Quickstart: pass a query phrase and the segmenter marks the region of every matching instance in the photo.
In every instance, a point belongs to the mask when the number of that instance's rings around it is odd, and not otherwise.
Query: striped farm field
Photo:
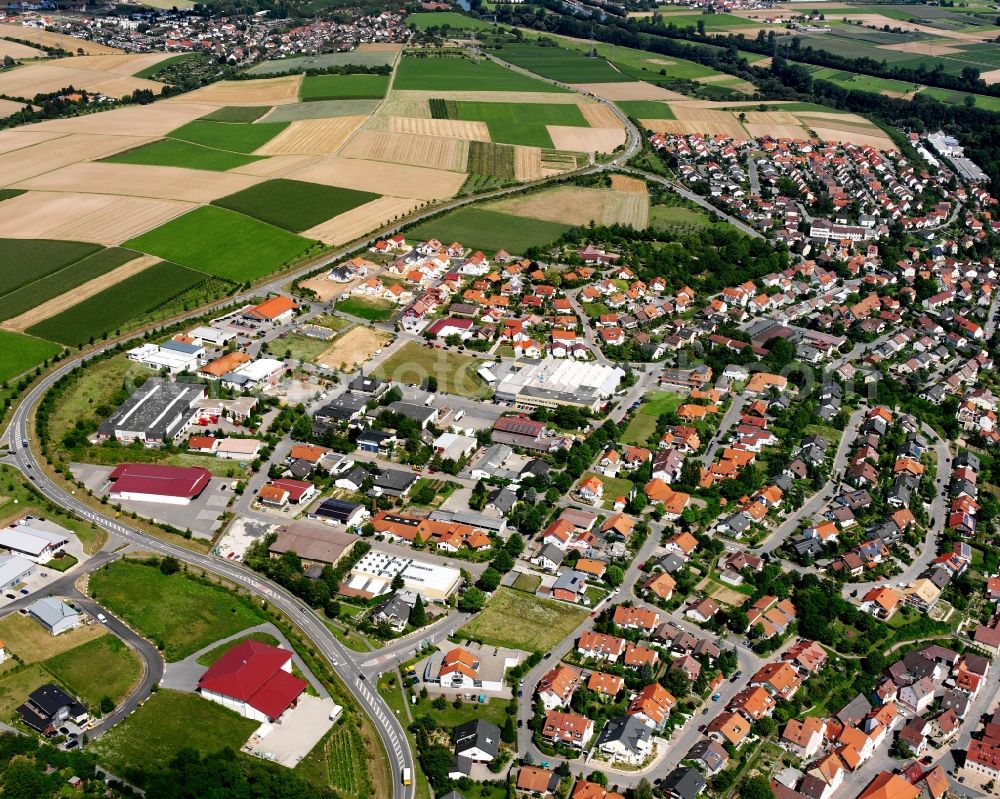
[[[166,302],[207,279],[208,275],[176,264],[160,262],[74,306],[29,328],[28,333],[72,346],[86,343],[92,337],[98,337],[122,327],[130,320]]]
[[[341,117],[295,121],[289,127],[257,151],[259,155],[285,155],[308,154],[320,155],[336,153],[344,143],[360,126],[368,118],[364,116],[345,116]]]
[[[148,253],[238,283],[250,282],[273,272],[306,253],[314,243],[289,232],[224,208],[212,206],[202,206],[125,244],[130,248]]]
[[[460,139],[365,130],[355,134],[339,152],[343,157],[376,160],[451,171],[465,171],[468,160],[469,142]]]
[[[490,141],[489,131],[485,123],[478,121],[467,121],[452,119],[439,119],[412,117],[374,116],[366,126],[366,129],[387,131],[391,132],[462,139],[469,141]]]
[[[362,74],[351,74],[347,75],[309,75],[304,78],[300,91],[300,97],[303,102],[349,99],[380,99],[386,95],[389,79],[387,75]]]
[[[59,352],[61,347],[51,342],[34,337],[4,330],[0,330],[0,381],[6,381],[18,375],[43,363],[47,358],[51,358]]]
[[[367,192],[284,179],[279,179],[261,183],[215,201],[215,205],[253,217],[293,232],[300,232],[353,209],[378,199],[378,195]]]
[[[393,85],[394,90],[413,90],[464,91],[474,86],[476,91],[488,92],[546,92],[551,93],[567,91],[486,60],[480,60],[477,64],[465,57],[426,57],[404,56],[399,63]]]
[[[217,122],[200,119],[189,123],[169,133],[168,138],[177,139],[220,150],[249,154],[260,148],[287,128],[289,123],[267,123],[245,124]]]
[[[328,245],[338,245],[350,242],[378,228],[400,219],[421,205],[421,200],[383,196],[345,212],[302,232],[302,236],[320,241]]]
[[[594,128],[623,128],[624,126],[622,122],[612,109],[602,103],[595,103],[578,106],[584,118],[589,125]]]
[[[646,181],[626,175],[618,174],[612,174],[611,181],[612,191],[625,193],[648,194],[648,189]]]
[[[168,102],[188,105],[193,103],[220,106],[271,106],[298,102],[299,89],[302,82],[302,74],[283,77],[251,80],[223,81],[210,84],[167,101]]]
[[[0,238],[0,263],[18,265],[17,269],[0,269],[0,298],[7,296],[9,293],[63,269],[99,251],[99,247],[93,244],[73,241],[49,241],[36,239]]]

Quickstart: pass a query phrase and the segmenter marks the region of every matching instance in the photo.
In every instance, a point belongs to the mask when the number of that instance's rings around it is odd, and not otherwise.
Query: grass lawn
[[[301,232],[342,213],[379,198],[379,194],[292,180],[277,179],[264,182],[214,201],[213,204],[247,215],[292,232]]]
[[[467,16],[456,12],[420,12],[406,16],[407,24],[419,30],[425,30],[431,27],[442,27],[447,26],[453,28],[475,30],[480,31],[493,29],[493,25],[485,21]]]
[[[106,162],[133,164],[179,167],[212,171],[225,171],[263,159],[259,157],[216,149],[176,139],[161,139],[117,154],[104,159]]]
[[[291,124],[286,122],[249,124],[218,122],[198,119],[168,133],[167,138],[180,140],[220,150],[249,154],[269,141]]]
[[[0,330],[0,382],[6,381],[19,375],[41,364],[47,359],[57,354],[62,349],[55,344],[31,336],[8,331]]]
[[[108,696],[117,704],[129,694],[141,677],[142,665],[137,655],[119,639],[112,635],[105,635],[47,660],[43,664],[71,694],[79,698],[90,707],[98,707],[103,696]]]
[[[271,110],[268,106],[228,106],[217,109],[201,118],[201,120],[228,123],[240,123],[247,124],[255,122]]]
[[[365,320],[377,322],[384,321],[392,317],[399,307],[388,300],[372,299],[361,297],[349,296],[336,303],[336,310]],[[328,347],[331,342],[325,342]]]
[[[455,636],[475,638],[491,645],[507,647],[530,651],[547,652],[566,637],[587,618],[587,611],[550,600],[546,600],[501,586],[488,602],[484,611],[457,632]]]
[[[350,321],[334,316],[322,315],[311,318],[308,323],[314,325],[327,328],[336,332],[342,331],[352,324]]]
[[[28,664],[49,659],[74,648],[88,643],[107,635],[107,629],[101,625],[92,625],[80,627],[57,636],[51,636],[36,622],[28,617],[13,613],[0,620],[0,637],[4,642],[9,653],[16,655],[24,662]]]
[[[284,353],[285,355],[301,362],[311,362],[329,347],[332,342],[297,334],[289,334],[286,338],[275,341],[275,351]]]
[[[415,717],[426,715],[431,716],[441,726],[450,728],[474,719],[483,719],[494,723],[502,727],[506,718],[509,701],[499,698],[493,698],[484,703],[476,701],[464,701],[459,709],[453,706],[453,699],[449,698],[446,706],[442,711],[433,706],[433,696],[422,700],[418,695],[416,704],[411,706],[411,711]]]
[[[5,674],[0,679],[0,719],[11,720],[15,715],[16,708],[24,702],[28,694],[45,684],[52,681],[52,675],[40,664],[35,663]]]
[[[519,573],[511,587],[515,590],[521,591],[530,594],[534,594],[537,590],[541,583],[541,577],[538,575],[523,573]]]
[[[649,213],[649,226],[667,227],[681,225],[707,225],[710,221],[705,213],[681,206],[651,206]]]
[[[246,636],[224,643],[217,647],[212,649],[198,657],[196,662],[200,665],[207,667],[211,666],[216,662],[227,652],[234,647],[244,642],[251,640],[275,646],[278,646],[280,642],[272,635],[262,632],[253,632]]]
[[[131,561],[116,561],[94,573],[90,580],[90,591],[95,598],[161,647],[166,661],[180,660],[219,639],[260,623],[262,619],[250,606],[224,588],[204,584],[181,574],[163,575],[158,568]],[[156,602],[150,602],[149,597],[156,597]]]
[[[0,319],[9,319],[36,307],[44,302],[67,292],[122,265],[140,255],[130,250],[118,248],[109,248],[101,250],[57,271],[42,276],[0,297]]]
[[[246,719],[220,705],[206,700],[197,695],[162,689],[155,693],[135,712],[89,746],[89,751],[118,776],[130,781],[143,781],[144,771],[152,765],[168,763],[182,748],[192,748],[203,754],[214,752],[226,747],[237,751],[259,725],[257,721]]]
[[[602,481],[604,486],[603,497],[603,504],[608,508],[612,507],[616,498],[620,496],[627,496],[632,491],[634,484],[629,480],[622,478],[613,478],[591,472],[586,472],[581,478],[581,483],[590,477],[595,476]]]
[[[168,301],[208,280],[209,276],[202,272],[172,263],[161,261],[29,328],[28,333],[70,345],[79,345],[127,326],[128,321],[166,305]]]
[[[304,254],[314,244],[309,240],[227,209],[203,205],[128,242],[129,247],[239,283],[250,282],[271,273]]]
[[[515,254],[523,254],[528,248],[547,245],[559,239],[571,227],[564,224],[528,218],[476,207],[467,207],[458,209],[438,218],[420,224],[406,232],[409,236],[421,240],[436,238],[442,241],[460,241],[468,247],[491,253],[503,248]]]
[[[388,88],[389,76],[373,74],[355,74],[351,75],[308,75],[304,77],[300,90],[300,98],[303,102],[348,99],[380,99],[384,97]]]
[[[683,401],[683,396],[668,392],[652,392],[637,410],[621,439],[623,443],[639,445],[645,445],[648,439],[655,431],[658,417],[667,412],[676,410]]]
[[[5,297],[11,292],[32,282],[63,269],[100,250],[100,245],[80,242],[34,239],[0,239],[0,263],[8,267],[0,270],[0,297]],[[16,264],[16,268],[10,268]]]
[[[675,119],[674,111],[665,103],[647,100],[636,100],[634,101],[619,101],[615,103],[623,112],[632,117],[638,119],[665,119],[670,120]]]
[[[524,75],[490,61],[482,60],[477,64],[468,58],[446,57],[424,57],[404,56],[400,62],[393,85],[396,90],[468,91],[472,88],[477,91],[497,91],[560,92],[569,91]]]
[[[414,385],[422,385],[428,376],[437,377],[439,391],[472,398],[483,398],[490,392],[476,373],[480,365],[488,362],[479,359],[442,349],[422,346],[414,342],[408,342],[378,366],[373,373],[376,377]]]
[[[55,558],[45,563],[45,569],[61,572],[66,572],[78,563],[78,559],[71,555],[65,554],[60,558]]]

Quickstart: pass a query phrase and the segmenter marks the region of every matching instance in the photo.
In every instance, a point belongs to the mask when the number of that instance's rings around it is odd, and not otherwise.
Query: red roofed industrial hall
[[[232,648],[204,673],[197,684],[202,697],[235,711],[245,717],[264,722],[274,722],[290,707],[294,706],[299,696],[307,688],[307,683],[291,674],[291,655],[289,651],[252,640],[248,640]]]
[[[126,463],[118,466],[112,471],[108,478],[112,483],[109,495],[110,499],[156,502],[172,504],[189,504],[191,500],[197,498],[208,485],[211,479],[211,473],[203,467],[181,467],[153,464]]]

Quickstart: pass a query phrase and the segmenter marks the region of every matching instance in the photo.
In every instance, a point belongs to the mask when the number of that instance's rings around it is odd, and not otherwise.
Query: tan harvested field
[[[360,130],[348,141],[340,151],[342,157],[427,167],[434,169],[465,172],[468,161],[469,143],[460,139],[366,130]]]
[[[644,194],[627,194],[609,190],[567,186],[503,199],[485,206],[491,209],[519,216],[571,225],[586,225],[592,221],[599,225],[628,224],[638,228],[646,227],[648,220],[648,196]]]
[[[644,100],[669,100],[686,99],[684,95],[644,82],[637,81],[633,82],[609,83],[576,84],[575,88],[592,93],[598,96],[611,101]]]
[[[48,132],[92,134],[123,136],[161,137],[178,127],[214,111],[215,106],[192,103],[177,103],[164,101],[144,106],[132,106],[84,116],[44,121],[31,128]]]
[[[547,129],[555,149],[577,152],[593,152],[610,153],[626,142],[626,134],[623,128],[586,128],[571,126],[565,126],[547,125]]]
[[[277,78],[231,81],[223,81],[205,86],[165,102],[202,103],[217,106],[271,106],[298,102],[298,94],[303,75],[299,74]]]
[[[991,85],[1000,82],[1000,69],[994,69],[980,74],[980,77],[989,85]]]
[[[130,197],[126,196],[51,192],[30,192],[5,201],[5,215],[0,216],[0,238],[28,238],[72,240],[114,245],[139,235],[193,208],[194,204],[177,201]]]
[[[85,40],[58,33],[51,32],[38,28],[8,24],[0,24],[0,37],[7,37],[31,42],[40,45],[53,48],[60,48],[70,52],[75,53],[82,49],[84,53],[90,55],[113,54],[120,54],[121,50]]]
[[[55,66],[60,66],[105,72],[126,77],[132,76],[167,59],[172,58],[175,54],[164,52],[152,52],[154,53],[99,55],[76,56],[71,58],[59,59],[50,63]]]
[[[318,119],[311,119],[292,122],[287,128],[256,151],[256,155],[294,155],[298,154],[317,155],[334,155],[367,118],[363,116],[346,116]]]
[[[68,135],[35,144],[29,147],[6,152],[0,156],[0,181],[5,185],[11,185],[27,179],[80,161],[104,158],[114,153],[133,148],[148,142],[149,138],[132,136],[106,136]]]
[[[127,76],[120,76],[105,71],[88,69],[72,64],[85,59],[61,59],[57,61],[32,63],[0,74],[0,94],[13,97],[33,98],[36,94],[56,92],[68,86],[72,86],[92,92],[100,92],[112,97],[119,98],[140,89],[148,89],[158,94],[164,85],[158,82]]]
[[[233,169],[228,172],[267,178],[285,177],[308,166],[322,162],[322,157],[313,155],[283,155],[281,156],[274,156],[247,164]]]
[[[536,180],[546,175],[542,167],[541,148],[521,145],[516,145],[514,153],[514,164],[515,180],[522,182]]]
[[[746,137],[746,132],[737,121],[723,123],[719,122],[702,122],[655,119],[642,119],[640,124],[654,132],[687,135],[699,133],[707,135],[724,135],[736,137]]]
[[[377,42],[375,43],[365,43],[359,44],[356,48],[358,52],[401,52],[403,48],[403,44],[384,42]]]
[[[306,280],[301,281],[300,285],[305,288],[314,291],[320,302],[327,302],[339,296],[351,287],[356,284],[357,280],[352,281],[346,284],[337,282],[329,279],[323,273]]]
[[[608,106],[598,103],[580,106],[580,110],[585,119],[592,128],[623,128],[624,126],[618,116]]]
[[[826,127],[814,127],[813,129],[819,138],[828,142],[852,143],[859,146],[868,145],[881,150],[896,150],[895,146],[887,136],[872,133],[858,132],[849,133],[844,131]]]
[[[392,90],[389,95],[388,105],[383,105],[383,112],[389,113],[388,109],[393,109],[391,113],[398,114],[393,104],[398,101],[411,102],[425,102],[434,98],[459,101],[480,101],[506,103],[583,104],[589,101],[579,95],[571,92],[557,93],[542,92],[460,91]],[[418,114],[404,114],[408,116],[421,116]],[[617,85],[632,85],[630,84],[613,84]]]
[[[284,176],[294,179],[394,196],[421,199],[435,199],[453,196],[465,181],[465,174],[414,166],[340,157],[331,157]]]
[[[888,45],[880,45],[878,49],[898,51],[903,52],[931,56],[940,56],[949,55],[957,52],[961,52],[961,45],[949,43],[939,43],[923,41],[912,41]]]
[[[648,186],[644,180],[621,174],[613,174],[611,177],[611,184],[612,190],[616,192],[640,194],[648,194]]]
[[[349,330],[337,338],[331,346],[316,359],[316,363],[325,367],[336,369],[343,365],[349,367],[363,364],[372,358],[375,351],[385,346],[392,338],[391,334],[381,330],[373,329],[359,325]]]
[[[392,116],[428,119],[432,118],[427,98],[409,99],[398,97],[399,92],[393,92],[391,97],[382,101],[378,113]]]
[[[16,59],[23,59],[40,58],[46,56],[45,52],[20,43],[11,41],[4,39],[0,39],[0,59],[7,56]]]
[[[403,198],[384,196],[370,202],[350,210],[305,231],[300,234],[307,238],[319,240],[329,245],[340,245],[354,240],[407,214],[420,205],[422,201],[411,198]]]
[[[6,153],[58,138],[65,134],[41,130],[36,126],[29,127],[21,127],[0,131],[0,154]]]
[[[0,119],[2,119],[10,116],[25,108],[25,104],[18,102],[0,99]]]
[[[485,122],[408,117],[384,116],[379,115],[371,118],[364,128],[399,133],[481,141],[487,142],[491,140],[488,128]]]
[[[0,324],[0,328],[16,332],[22,332],[32,326],[61,312],[142,271],[160,261],[159,257],[148,255],[142,255],[101,276],[91,280],[20,315]]]
[[[748,134],[756,138],[761,138],[765,136],[769,136],[780,139],[786,139],[807,140],[811,138],[807,129],[800,125],[788,124],[790,125],[782,125],[771,123],[764,123],[754,124],[748,123],[744,125]]]
[[[725,123],[731,122],[735,119],[734,115],[728,111],[717,110],[709,107],[704,107],[696,108],[680,104],[671,104],[670,106],[677,120],[682,121]]]
[[[261,182],[263,178],[226,172],[215,172],[171,167],[93,162],[81,162],[31,178],[16,185],[16,188],[40,191],[79,192],[127,195],[159,199],[169,199],[203,203],[240,191]]]

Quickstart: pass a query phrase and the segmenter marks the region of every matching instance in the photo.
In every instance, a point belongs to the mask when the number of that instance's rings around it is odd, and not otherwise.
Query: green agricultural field
[[[127,696],[138,682],[142,674],[142,665],[137,655],[119,639],[112,635],[105,635],[47,660],[43,664],[69,692],[91,707],[98,707],[103,696],[109,697],[117,704]]]
[[[662,119],[671,120],[676,118],[671,108],[666,103],[646,100],[640,100],[638,101],[619,101],[615,103],[624,113],[636,119]]]
[[[329,101],[315,101],[307,103],[300,103],[288,104],[275,107],[268,115],[267,122],[288,122],[309,119],[315,119],[345,116],[367,116],[373,113],[380,104],[380,100],[331,100]]]
[[[397,305],[387,300],[373,299],[350,296],[336,303],[336,311],[369,321],[378,322],[390,319],[398,309]],[[326,346],[330,346],[331,342],[325,342]]]
[[[165,659],[169,662],[178,661],[220,639],[261,623],[263,619],[248,602],[226,589],[202,583],[181,573],[165,576],[157,567],[127,560],[118,560],[91,574],[89,588],[94,598],[162,648]],[[149,597],[156,597],[156,602],[150,602]]]
[[[204,205],[128,242],[126,246],[239,283],[250,282],[273,272],[307,252],[313,244],[309,240],[227,209]]]
[[[478,64],[466,58],[450,57],[422,57],[405,56],[400,62],[393,85],[395,90],[480,91],[500,91],[555,92],[568,91],[519,73],[486,60],[481,60]]]
[[[567,83],[593,83],[632,82],[632,78],[615,69],[605,59],[592,59],[577,51],[565,49],[561,47],[534,43],[522,43],[518,44],[506,44],[495,53],[497,57],[545,77]]]
[[[380,378],[415,385],[423,385],[429,376],[437,377],[439,391],[466,397],[481,398],[488,396],[490,392],[476,373],[478,368],[488,362],[473,357],[438,348],[423,346],[414,342],[408,342],[379,365],[373,374]]]
[[[455,103],[456,117],[461,120],[486,122],[491,138],[494,142],[551,148],[553,144],[545,125],[557,125],[580,127],[589,127],[577,104],[567,104],[495,103],[478,101],[459,101]]]
[[[742,27],[759,27],[759,21],[748,19],[732,14],[718,13],[720,14],[668,14],[664,16],[664,24],[669,26],[671,24],[679,28],[684,28],[688,27],[697,28],[698,23],[702,23],[706,32],[710,33],[718,31],[725,31]]]
[[[331,346],[331,342],[316,338],[292,333],[274,343],[274,351],[301,362],[314,362],[316,358]]]
[[[558,223],[526,218],[476,207],[459,208],[432,221],[423,223],[410,230],[408,235],[423,240],[434,238],[451,241],[460,241],[467,246],[489,252],[505,249],[513,253],[522,253],[529,248],[548,244],[560,238],[571,226]]]
[[[7,294],[0,296],[0,320],[12,318],[73,289],[118,267],[139,256],[136,252],[118,248],[110,248],[98,252],[57,271],[44,276]]]
[[[651,206],[649,213],[649,226],[656,227],[669,227],[685,225],[706,225],[710,223],[708,216],[703,212],[681,206]]]
[[[168,133],[167,139],[176,139],[219,150],[249,154],[265,144],[288,127],[288,123],[276,122],[249,124],[218,122],[198,119]]]
[[[32,239],[0,239],[0,263],[6,266],[0,270],[0,297],[43,277],[58,271],[100,250],[100,245],[79,242]],[[8,268],[14,264],[18,265],[16,269]]]
[[[292,180],[276,179],[261,183],[231,195],[215,200],[213,204],[247,215],[292,232],[301,232],[342,213],[376,199],[379,195],[367,192]]]
[[[667,392],[654,392],[646,398],[629,423],[621,439],[625,443],[637,445],[646,445],[649,438],[655,431],[658,418],[663,414],[670,411],[675,411],[683,401],[683,396]],[[670,210],[688,210],[679,208]]]
[[[88,751],[92,753],[116,775],[135,784],[144,783],[151,765],[169,763],[183,748],[192,748],[202,754],[212,753],[227,747],[237,752],[260,724],[196,695],[160,688],[135,712],[88,746]]]
[[[384,75],[362,74],[351,75],[327,75],[305,76],[300,89],[300,99],[304,102],[349,99],[379,99],[385,96],[388,86],[389,77]]]
[[[175,167],[213,171],[226,171],[263,159],[259,157],[215,149],[178,140],[162,139],[114,155],[104,159],[106,162]]]
[[[124,327],[132,320],[164,304],[173,298],[208,279],[207,274],[175,264],[161,261],[138,273],[29,328],[30,334],[69,345],[79,345]]]
[[[271,75],[312,70],[321,70],[341,66],[352,65],[364,67],[382,67],[391,65],[397,55],[390,51],[381,51],[364,52],[356,51],[329,53],[318,55],[268,60],[256,65],[247,71],[251,75]]]
[[[311,783],[321,788],[333,787],[337,795],[352,799],[360,799],[371,796],[370,771],[366,763],[363,743],[356,729],[348,723],[342,722],[334,726],[302,761],[295,766],[294,770]]]
[[[490,142],[470,141],[467,169],[470,174],[498,178],[504,180],[515,180],[514,148],[507,145]]]
[[[406,20],[407,24],[419,30],[425,30],[432,27],[448,27],[459,30],[466,29],[479,31],[492,30],[494,26],[486,21],[466,16],[456,12],[418,12],[407,16]]]
[[[45,341],[31,336],[12,332],[0,329],[0,382],[6,381],[40,365],[47,359],[57,355],[61,348],[49,341]]]
[[[19,196],[25,193],[25,190],[13,189],[0,189],[0,202],[9,199]]]
[[[200,120],[224,123],[250,124],[261,118],[271,110],[268,106],[229,106],[220,108],[204,116]]]
[[[224,643],[206,652],[198,657],[196,661],[200,666],[210,667],[215,663],[227,652],[234,647],[240,644],[251,640],[274,646],[280,646],[279,640],[272,635],[262,632],[254,632],[247,635]]]
[[[598,42],[595,45],[598,55],[610,61],[624,73],[636,79],[654,82],[672,79],[695,79],[723,74],[699,63],[657,53]],[[585,42],[569,40],[562,37],[552,36],[569,49],[586,52],[590,51],[591,45]],[[705,45],[705,49],[714,50],[719,49]]]
[[[488,645],[513,648],[531,652],[548,652],[573,632],[587,617],[587,610],[557,602],[543,599],[501,586],[489,600],[483,612],[455,633],[457,638],[473,638],[482,641]]]

